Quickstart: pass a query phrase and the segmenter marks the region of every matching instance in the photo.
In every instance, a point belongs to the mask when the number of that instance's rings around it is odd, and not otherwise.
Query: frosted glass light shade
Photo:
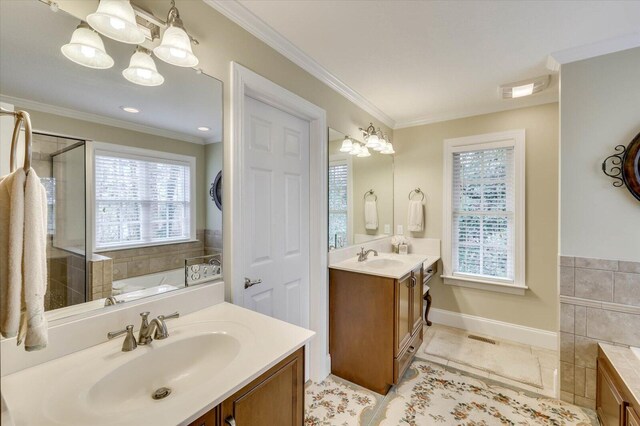
[[[366,142],[366,147],[369,148],[375,148],[380,145],[380,141],[378,137],[375,133],[373,133],[369,135]]]
[[[381,154],[395,154],[392,143],[387,143],[387,144],[383,150],[382,149]]]
[[[105,36],[120,42],[131,44],[141,44],[145,39],[145,34],[138,28],[134,11],[129,0],[100,0],[97,11],[87,16],[87,22],[97,31]]]
[[[62,46],[61,51],[66,58],[80,65],[95,69],[106,69],[111,68],[114,64],[114,60],[106,53],[103,42],[99,35],[85,24],[82,24],[73,32],[70,43]]]
[[[192,51],[190,38],[183,28],[176,26],[169,26],[163,33],[161,44],[153,50],[154,54],[160,59],[172,65],[184,67],[194,67],[198,65],[199,61]]]
[[[370,157],[371,155],[368,149],[369,148],[363,147],[357,155],[357,157],[363,158],[366,157]]]
[[[350,150],[349,154],[354,155],[358,155],[361,151],[363,147],[362,147],[360,143],[356,142],[354,143],[353,143],[351,151]]]
[[[351,151],[353,146],[353,142],[347,137],[346,136],[342,143],[340,150],[340,152],[347,153]]]
[[[129,67],[122,71],[123,76],[132,83],[144,86],[158,86],[164,83],[164,77],[158,73],[155,63],[148,52],[138,50],[131,56]]]

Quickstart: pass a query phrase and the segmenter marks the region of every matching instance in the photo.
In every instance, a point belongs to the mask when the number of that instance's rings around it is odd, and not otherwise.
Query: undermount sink
[[[399,266],[404,265],[402,261],[396,259],[382,258],[374,258],[365,262],[366,266],[376,269],[380,269]]]
[[[240,351],[241,345],[238,339],[228,334],[212,332],[212,333],[199,334],[175,341],[149,351],[121,365],[97,381],[88,391],[87,402],[99,409],[110,409],[120,411],[130,405],[137,406],[141,400],[151,400],[153,393],[162,388],[168,388],[171,392],[164,397],[170,398],[181,392],[186,392],[194,385],[220,372],[234,360]]]

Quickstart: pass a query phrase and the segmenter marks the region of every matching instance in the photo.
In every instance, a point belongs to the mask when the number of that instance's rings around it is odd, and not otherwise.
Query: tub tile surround
[[[640,262],[636,262],[564,256],[560,256],[559,262],[560,274],[560,350],[561,366],[560,372],[561,398],[566,401],[589,408],[595,408],[596,369],[597,349],[598,343],[607,343],[618,346],[640,346]]]

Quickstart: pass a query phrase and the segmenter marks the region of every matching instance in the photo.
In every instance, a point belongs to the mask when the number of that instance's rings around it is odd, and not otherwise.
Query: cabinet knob
[[[233,416],[228,416],[225,420],[225,424],[229,426],[236,426],[236,424],[235,420]]]

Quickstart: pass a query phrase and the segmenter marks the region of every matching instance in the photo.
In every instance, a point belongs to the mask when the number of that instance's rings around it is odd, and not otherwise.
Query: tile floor
[[[489,426],[494,424],[591,426],[598,424],[593,411],[577,407],[554,398],[554,373],[558,364],[558,354],[554,351],[523,345],[540,360],[544,388],[540,389],[498,376],[483,370],[425,354],[424,349],[438,329],[459,333],[465,331],[437,325],[426,328],[424,342],[417,354],[416,359],[406,373],[399,385],[383,396],[332,375],[321,383],[309,383],[305,390],[305,426],[360,426],[429,425],[433,424],[454,425],[482,425]]]

